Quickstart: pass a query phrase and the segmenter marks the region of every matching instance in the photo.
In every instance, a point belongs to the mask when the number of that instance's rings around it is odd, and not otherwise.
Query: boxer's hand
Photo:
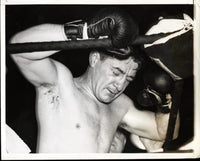
[[[113,46],[118,48],[127,46],[131,41],[135,39],[138,34],[138,27],[136,23],[133,20],[131,16],[123,11],[120,10],[115,8],[107,8],[101,10],[94,15],[87,23],[79,23],[81,22],[73,23],[66,23],[65,26],[65,32],[68,38],[75,39],[79,38],[83,39],[92,38],[97,38],[106,36],[112,39]]]
[[[118,131],[115,133],[115,135],[111,144],[109,153],[121,153],[123,150],[125,146],[126,142],[126,136],[122,133]]]
[[[164,113],[168,113],[170,112],[170,108],[169,108],[171,105],[171,95],[169,94],[161,94],[151,89],[147,88],[147,89],[142,90],[138,93],[136,99],[137,97],[137,101],[141,106],[145,107],[156,106],[158,111]]]
[[[165,100],[164,100],[161,102],[163,103],[158,106],[158,110],[163,113],[169,113],[171,108],[172,100],[171,94],[166,94],[165,96]]]
[[[153,71],[155,72],[149,72],[144,74],[144,82],[147,88],[139,92],[137,96],[137,100],[139,104],[145,107],[152,106],[156,106],[160,112],[167,113],[169,112],[169,106],[171,102],[171,96],[170,94],[174,87],[174,82],[170,76],[166,73],[161,72],[157,71]]]

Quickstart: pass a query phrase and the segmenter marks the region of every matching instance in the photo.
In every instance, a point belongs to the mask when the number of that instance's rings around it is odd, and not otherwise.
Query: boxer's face
[[[120,60],[113,58],[110,57],[102,61],[98,60],[94,67],[94,74],[93,81],[92,85],[93,91],[98,100],[105,103],[110,103],[122,93],[128,85],[134,78],[136,74],[138,66],[138,63],[134,62],[133,58],[129,58],[124,60]]]

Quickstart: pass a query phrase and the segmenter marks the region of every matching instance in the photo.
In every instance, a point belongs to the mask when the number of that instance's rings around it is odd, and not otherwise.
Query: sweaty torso
[[[117,128],[120,122],[126,111],[126,110],[117,106],[111,105],[106,105],[99,102],[95,101],[81,89],[74,84],[76,80],[72,79],[66,83],[65,76],[62,76],[62,78],[59,78],[57,85],[44,84],[37,88],[38,99],[37,102],[38,132],[38,140],[37,151],[41,153],[49,152],[56,153],[69,152],[82,153],[89,152],[87,153],[100,152],[109,152],[110,146]]]

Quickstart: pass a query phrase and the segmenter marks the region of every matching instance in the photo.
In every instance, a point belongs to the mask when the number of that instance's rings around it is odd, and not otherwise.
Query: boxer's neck
[[[95,96],[92,89],[92,80],[90,72],[91,72],[90,69],[86,69],[88,70],[82,75],[81,76],[74,79],[76,87],[83,92],[85,93],[83,94],[86,94],[91,98],[98,102],[99,102]]]

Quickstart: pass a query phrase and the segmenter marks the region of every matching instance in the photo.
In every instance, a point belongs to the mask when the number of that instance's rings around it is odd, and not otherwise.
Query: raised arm
[[[18,66],[23,74],[30,82],[36,86],[39,86],[44,83],[53,84],[55,84],[57,80],[57,74],[56,63],[48,57],[54,54],[59,51],[45,51],[43,52],[38,52],[22,53],[12,54],[11,56]],[[54,41],[62,41],[67,39],[64,32],[64,28],[63,25],[53,24],[43,24],[41,25],[35,26],[27,29],[18,33],[11,38],[10,43],[16,43],[33,42]]]
[[[126,46],[131,40],[135,39],[138,33],[138,29],[137,25],[133,20],[130,15],[125,12],[118,9],[110,8],[105,8],[96,13],[88,22],[78,21],[67,23],[63,25],[44,24],[30,28],[17,34],[11,39],[10,43],[36,42],[47,41],[60,41],[67,40],[82,39],[93,39],[106,36],[110,38],[113,46],[118,47]],[[36,86],[38,86],[43,83],[48,83],[52,84],[56,83],[57,79],[57,62],[47,58],[58,51],[46,51],[44,52],[34,52],[14,54],[13,53],[12,57],[19,67],[22,72],[28,80]]]

